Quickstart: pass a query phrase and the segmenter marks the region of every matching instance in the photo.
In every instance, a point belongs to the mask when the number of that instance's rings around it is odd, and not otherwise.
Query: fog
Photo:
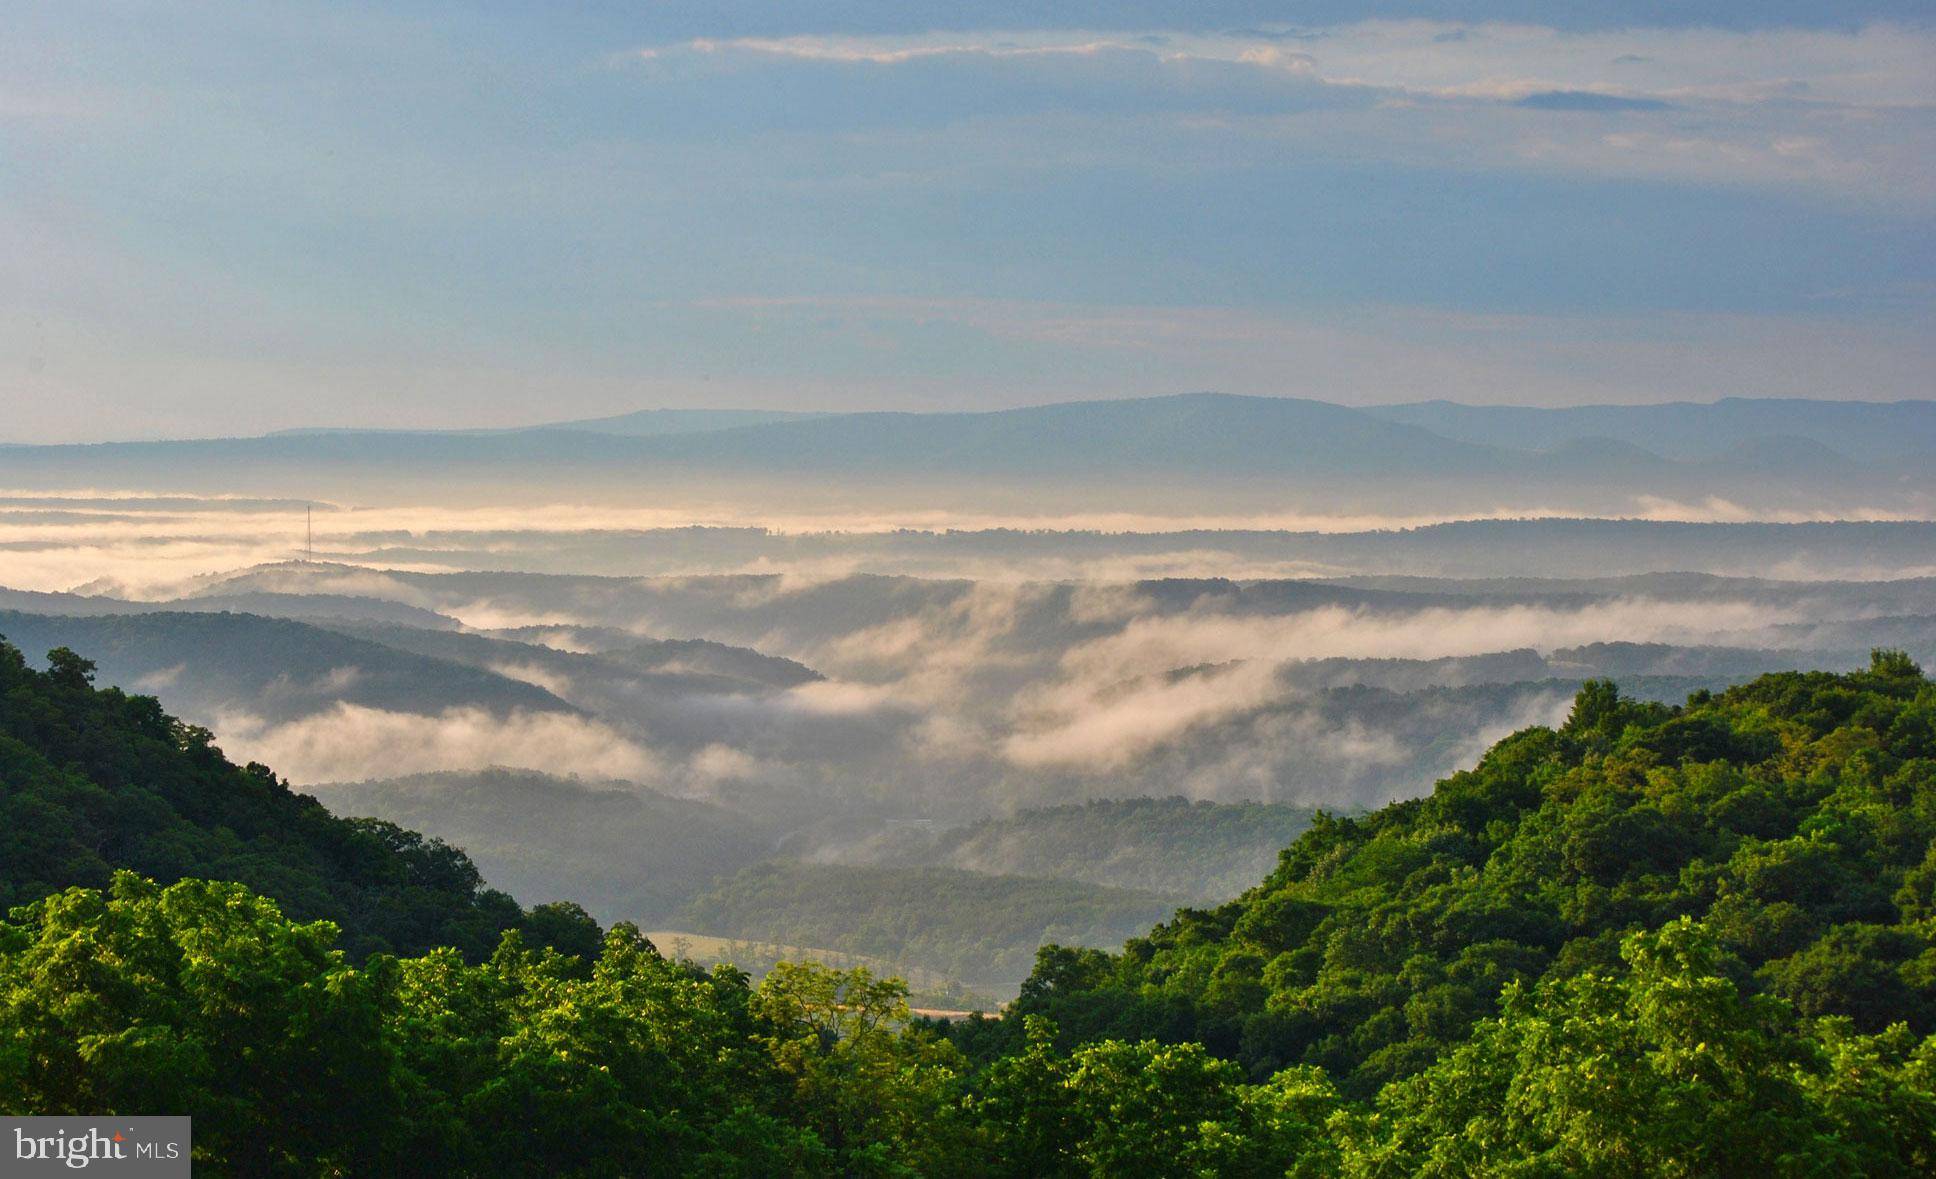
[[[290,559],[303,541],[301,500],[24,491],[0,498],[0,606],[28,612],[9,625],[34,642],[99,649],[103,675],[211,727],[226,750],[306,784],[504,766],[625,783],[722,806],[830,841],[829,815],[856,829],[897,816],[953,822],[1078,799],[1162,795],[1358,808],[1421,792],[1513,729],[1562,721],[1578,682],[1603,673],[1663,700],[1783,666],[1840,666],[1882,640],[1922,652],[1936,643],[1936,526],[1917,523],[1688,523],[1753,517],[1729,501],[1645,502],[1631,521],[1570,520],[1515,507],[1464,521],[1301,512],[1041,515],[843,510],[745,515],[736,508],[613,504],[313,506],[316,560]]]
[[[1936,584],[1916,581],[1826,583],[1742,582],[1674,576],[1636,582],[1410,583],[1403,590],[1320,581],[983,582],[899,577],[729,574],[627,579],[369,569],[333,564],[283,564],[195,582],[189,603],[311,601],[314,594],[363,595],[462,621],[469,633],[316,618],[313,633],[365,644],[356,662],[326,643],[299,661],[314,671],[257,676],[198,660],[192,647],[122,633],[113,672],[212,728],[231,755],[265,761],[300,783],[503,765],[612,780],[741,809],[787,825],[837,814],[955,820],[1087,798],[1177,794],[1222,802],[1253,800],[1357,808],[1420,792],[1514,728],[1560,722],[1581,679],[1608,673],[1663,699],[1785,665],[1837,666],[1860,656],[1871,634],[1936,642]],[[708,639],[728,648],[650,647],[663,639]],[[382,665],[368,650],[396,652],[418,661]],[[151,630],[179,626],[163,613],[145,616]]]
[[[1519,503],[1440,513],[1349,513],[1283,510],[1203,513],[880,510],[773,511],[770,503],[449,505],[187,497],[128,491],[29,492],[0,490],[0,584],[12,589],[106,593],[140,600],[180,596],[211,578],[305,555],[307,505],[316,558],[365,567],[420,573],[475,569],[630,576],[747,573],[829,580],[866,572],[995,581],[1129,581],[1159,577],[1212,576],[1253,579],[1383,572],[1468,576],[1500,563],[1536,576],[1572,576],[1687,568],[1795,578],[1882,578],[1936,574],[1936,537],[1927,526],[1905,523],[1879,544],[1851,533],[1826,552],[1807,525],[1831,513],[1753,511],[1720,499],[1689,503],[1639,496],[1619,513],[1633,523],[1788,524],[1789,539],[1744,528],[1719,547],[1687,533],[1637,533],[1586,551],[1501,550],[1473,528],[1490,522],[1547,521],[1561,527],[1571,514],[1551,505]],[[490,614],[477,602],[473,625],[504,626],[547,622],[542,614]],[[1902,510],[1856,505],[1854,516],[1882,523],[1907,519]],[[1451,528],[1442,544],[1430,531],[1439,524]],[[336,590],[315,592],[362,592],[352,579]]]
[[[659,759],[606,724],[568,715],[515,712],[499,716],[481,709],[451,709],[432,715],[374,709],[343,702],[299,720],[272,724],[246,713],[224,713],[214,718],[213,727],[223,751],[236,760],[263,762],[296,782],[369,779],[440,770],[479,770],[497,765],[598,778],[650,781],[662,773]]]
[[[1936,525],[1911,521],[1777,522],[1719,501],[1638,504],[1632,520],[1571,519],[1517,508],[1465,519],[1286,511],[1208,515],[819,512],[760,514],[614,505],[314,507],[315,559],[303,552],[301,500],[26,494],[0,498],[0,631],[35,659],[61,645],[97,661],[97,681],[155,695],[238,761],[259,761],[343,813],[371,813],[456,840],[529,901],[588,896],[602,917],[671,919],[720,877],[777,856],[838,868],[932,865],[944,847],[954,867],[1131,888],[1214,901],[1248,886],[1315,808],[1351,813],[1424,793],[1513,731],[1563,723],[1583,680],[1611,676],[1627,695],[1674,702],[1775,669],[1854,667],[1881,644],[1936,663]],[[1210,804],[1197,820],[1152,799]],[[990,822],[987,842],[947,843]]]

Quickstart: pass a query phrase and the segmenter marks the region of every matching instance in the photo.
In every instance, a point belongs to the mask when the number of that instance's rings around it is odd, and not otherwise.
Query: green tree
[[[899,979],[877,979],[864,967],[838,971],[814,963],[780,963],[769,973],[751,1000],[751,1011],[764,1027],[756,1039],[790,1089],[789,1109],[830,1148],[841,1172],[852,1174],[943,1174],[964,1165],[970,1141],[959,1111],[961,1058],[951,1045],[924,1029],[910,1026],[906,984]]]
[[[1743,993],[1733,978],[1740,973],[1706,930],[1684,918],[1656,932],[1629,936],[1621,952],[1630,969],[1619,976],[1590,973],[1509,992],[1501,1016],[1481,1023],[1471,1040],[1417,1076],[1386,1088],[1370,1113],[1340,1115],[1347,1175],[1459,1175],[1504,1173],[1624,1176],[1896,1174],[1936,1167],[1932,1095],[1924,1082],[1933,1048],[1899,1028],[1880,1040],[1853,1036],[1842,1022],[1819,1029],[1803,1024],[1785,1001]]]
[[[328,922],[293,924],[273,904],[238,885],[189,880],[164,888],[120,872],[108,893],[73,888],[16,911],[13,923],[0,928],[0,1089],[7,1110],[51,1114],[192,1112],[196,1118],[196,1159],[217,1168],[256,1174],[290,1170],[378,1171],[393,1165],[400,1094],[394,1080],[392,1047],[383,1033],[384,996],[396,971],[387,959],[353,970],[333,946],[337,930]]]

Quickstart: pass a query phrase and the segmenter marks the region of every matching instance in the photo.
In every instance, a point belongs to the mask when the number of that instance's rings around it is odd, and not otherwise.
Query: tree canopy
[[[33,669],[17,648],[0,640],[0,907],[22,904],[69,886],[105,887],[118,868],[166,882],[190,876],[242,882],[302,919],[329,918],[340,927],[344,949],[358,957],[379,950],[413,953],[449,945],[475,959],[491,952],[501,932],[526,922],[515,900],[487,886],[467,856],[455,847],[385,821],[334,817],[315,798],[292,791],[271,769],[255,763],[239,768],[224,757],[209,731],[168,717],[155,698],[92,686],[93,663],[65,647],[50,652],[46,672]],[[540,927],[561,934],[555,913]]]
[[[1936,686],[1903,656],[1881,651],[1863,672],[1774,675],[1678,706],[1631,702],[1602,682],[1583,688],[1565,725],[1516,733],[1424,797],[1354,819],[1319,817],[1264,882],[1227,906],[1183,912],[1116,952],[1048,945],[1007,1018],[942,1025],[911,1017],[901,981],[805,964],[779,965],[756,988],[742,971],[669,959],[629,924],[601,932],[568,904],[507,915],[486,952],[414,947],[390,926],[366,925],[359,939],[297,906],[378,895],[396,879],[373,871],[284,899],[272,874],[241,883],[200,877],[250,869],[250,808],[304,807],[265,772],[227,768],[210,746],[135,698],[93,691],[82,658],[59,652],[45,672],[0,665],[9,888],[47,887],[0,922],[0,1107],[10,1114],[193,1112],[198,1166],[217,1174],[788,1174],[1021,1176],[1894,1175],[1936,1171]],[[120,814],[63,798],[89,787],[200,832],[168,884],[115,867],[139,840],[48,836],[35,816]],[[14,856],[44,846],[69,857],[108,878],[67,882]],[[214,820],[223,791],[239,792],[229,836]]]
[[[1322,1066],[1349,1096],[1365,1099],[1432,1064],[1494,1012],[1509,987],[1621,969],[1622,938],[1685,918],[1698,919],[1745,991],[1784,999],[1805,1017],[1839,1015],[1867,1033],[1900,1021],[1919,1036],[1936,1029],[1936,691],[1900,654],[1881,652],[1862,673],[1781,673],[1676,707],[1624,700],[1609,681],[1586,684],[1560,729],[1531,728],[1497,743],[1475,767],[1440,782],[1432,794],[1356,818],[1322,817],[1281,855],[1277,870],[1243,897],[1215,909],[1187,910],[1115,953],[1045,949],[1017,1009],[1054,1017],[1068,1042],[1111,1036],[1201,1042],[1257,1079],[1297,1063]]]

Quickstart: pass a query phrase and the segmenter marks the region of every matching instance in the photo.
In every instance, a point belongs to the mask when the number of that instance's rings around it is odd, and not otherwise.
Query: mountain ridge
[[[1936,510],[1927,456],[1936,454],[1936,403],[1779,405],[1744,410],[1731,403],[1610,409],[1599,419],[1523,417],[1518,407],[1353,407],[1312,399],[1195,393],[1146,398],[1070,402],[970,413],[891,411],[830,414],[707,428],[614,432],[565,424],[496,432],[324,432],[158,442],[113,442],[8,448],[9,480],[24,486],[117,486],[333,497],[512,496],[677,494],[717,503],[779,495],[800,506],[864,486],[903,506],[1094,504],[1151,511],[1291,501],[1339,512],[1394,511],[1397,488],[1433,495],[1448,511],[1478,512],[1514,501],[1588,515],[1621,515],[1648,498],[1756,511],[1875,511],[1923,516]],[[1798,468],[1794,441],[1812,442]]]

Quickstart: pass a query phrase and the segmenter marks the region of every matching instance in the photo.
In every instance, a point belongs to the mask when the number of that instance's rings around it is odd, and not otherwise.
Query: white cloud
[[[571,700],[572,684],[569,676],[533,663],[500,662],[491,665],[490,670],[497,674],[542,688],[562,699]]]
[[[139,691],[152,694],[174,686],[186,670],[186,663],[178,663],[134,679],[132,686]]]
[[[1152,749],[1177,739],[1199,726],[1263,704],[1277,694],[1273,666],[1252,661],[1174,678],[1154,677],[1125,690],[1084,693],[1069,691],[1066,685],[1045,695],[1053,702],[1047,724],[1039,722],[1009,736],[1001,745],[1005,758],[1020,766],[1079,765],[1098,772],[1128,764]]]
[[[1003,757],[1021,767],[1067,766],[1097,773],[1123,768],[1210,725],[1265,707],[1282,707],[1302,696],[1277,674],[1285,662],[1332,658],[1431,659],[1529,648],[1545,651],[1599,641],[1700,641],[1718,631],[1755,629],[1802,619],[1803,613],[1748,602],[1708,601],[1696,604],[1636,598],[1565,610],[1548,606],[1483,606],[1392,611],[1329,607],[1283,615],[1235,616],[1200,607],[1182,613],[1134,616],[1116,632],[1070,648],[1060,659],[1059,675],[1039,681],[1014,699],[1011,731],[999,744]],[[1272,764],[1320,755],[1362,768],[1400,760],[1407,754],[1393,739],[1355,723],[1325,728],[1309,715],[1266,725],[1271,735],[1248,733],[1245,750],[1230,753],[1251,766],[1216,771],[1217,780],[1254,776],[1259,756]],[[1476,755],[1499,736],[1546,718],[1556,704],[1542,698],[1459,746]]]
[[[1134,619],[1118,632],[1071,649],[1061,660],[1067,677],[1062,692],[1095,694],[1109,686],[1178,668],[1245,660],[1273,662],[1340,657],[1434,659],[1524,648],[1543,650],[1601,641],[1688,642],[1720,630],[1734,630],[1803,620],[1803,613],[1749,602],[1705,601],[1694,603],[1628,598],[1570,609],[1541,605],[1438,607],[1399,612],[1332,606],[1286,615],[1242,617],[1201,612]]]
[[[223,749],[233,760],[264,762],[298,783],[364,780],[443,770],[472,770],[501,766],[606,779],[648,781],[662,769],[654,753],[604,723],[567,714],[518,712],[502,717],[477,708],[454,708],[435,715],[398,712],[340,703],[327,710],[295,721],[272,723],[244,714],[220,715],[212,726]]]
[[[1007,72],[959,92],[958,119],[1082,109],[1126,125],[1169,111],[1200,132],[1214,127],[1255,147],[1324,152],[1459,168],[1514,168],[1738,184],[1803,186],[1866,202],[1926,206],[1936,199],[1936,177],[1926,163],[1936,144],[1936,31],[1880,23],[1849,31],[1670,29],[1564,32],[1536,26],[1373,21],[1309,31],[1295,52],[1261,33],[1164,33],[1156,46],[1144,35],[1108,32],[1002,31],[989,33],[717,39],[652,48],[650,61],[716,59],[736,70],[762,62],[909,72],[980,67]],[[1520,109],[1516,104],[1553,93],[1609,100],[1595,117],[1583,117],[1578,103],[1555,110]],[[1011,161],[1035,135],[1020,126],[1002,136]],[[1088,149],[1110,140],[1106,132],[1080,138]],[[920,110],[935,100],[918,88]]]
[[[972,34],[860,35],[803,35],[781,38],[703,39],[648,51],[655,60],[681,49],[707,55],[739,54],[828,63],[901,65],[937,58],[1047,59],[1117,53],[1176,63],[1211,62],[1314,75],[1332,84],[1374,87],[1418,95],[1510,99],[1549,89],[1744,101],[1775,99],[1876,106],[1936,105],[1936,77],[1927,66],[1936,55],[1936,33],[1881,23],[1850,31],[1800,30],[1635,29],[1573,33],[1531,25],[1486,24],[1473,26],[1421,21],[1371,21],[1309,31],[1294,52],[1269,36],[1243,32],[1220,34],[1165,32],[1154,46],[1144,34],[1013,30]]]
[[[766,767],[756,758],[743,751],[724,744],[715,743],[704,747],[689,759],[689,768],[693,776],[706,783],[752,779],[761,774]]]
[[[564,562],[549,552],[593,529],[644,530],[692,525],[760,526],[780,535],[1000,529],[1125,533],[1248,530],[1336,533],[1419,527],[1459,519],[1513,519],[1578,515],[1578,509],[1535,503],[1504,503],[1486,510],[1405,514],[1295,510],[1215,512],[1180,506],[1176,512],[856,508],[766,514],[760,504],[544,505],[467,508],[428,504],[317,512],[315,518],[318,559],[368,560],[360,554],[408,533],[418,553],[388,569],[286,565],[303,524],[300,511],[234,510],[218,500],[128,499],[114,509],[62,508],[49,520],[40,504],[78,496],[0,490],[0,588],[84,592],[145,601],[195,595],[250,567],[247,589],[277,592],[364,596],[440,612],[478,629],[550,625],[546,644],[574,651],[569,627],[586,620],[570,612],[426,588],[398,574],[500,566],[506,560]],[[984,583],[959,618],[931,620],[945,631],[999,628],[1015,605],[1001,583],[1085,580],[1084,599],[1103,618],[1124,605],[1112,583],[1152,577],[1214,575],[1244,578],[1322,576],[1338,572],[1303,561],[1253,558],[1207,544],[1134,554],[1081,555],[1047,549],[1026,559],[978,560],[969,549],[896,557],[829,551],[801,558],[766,551],[740,562],[706,557],[681,568],[676,547],[649,558],[642,550],[630,571],[780,574],[733,589],[739,609],[769,604],[860,571],[966,577]],[[1806,522],[1833,519],[1927,519],[1900,504],[1824,504],[1806,511],[1712,498],[1690,502],[1641,493],[1622,514],[1651,520]],[[809,655],[845,669],[905,656],[927,641],[926,623],[903,619],[847,636],[836,646]],[[1083,320],[1097,342],[1162,332],[1160,312]],[[1055,331],[1056,309],[1012,307],[998,313],[1002,331]],[[1187,338],[1198,319],[1185,314],[1166,329]],[[1223,333],[1240,332],[1245,317],[1233,314]],[[1494,329],[1476,323],[1459,329],[1483,336]],[[651,633],[648,617],[621,622]],[[1445,362],[1424,367],[1447,377]]]

